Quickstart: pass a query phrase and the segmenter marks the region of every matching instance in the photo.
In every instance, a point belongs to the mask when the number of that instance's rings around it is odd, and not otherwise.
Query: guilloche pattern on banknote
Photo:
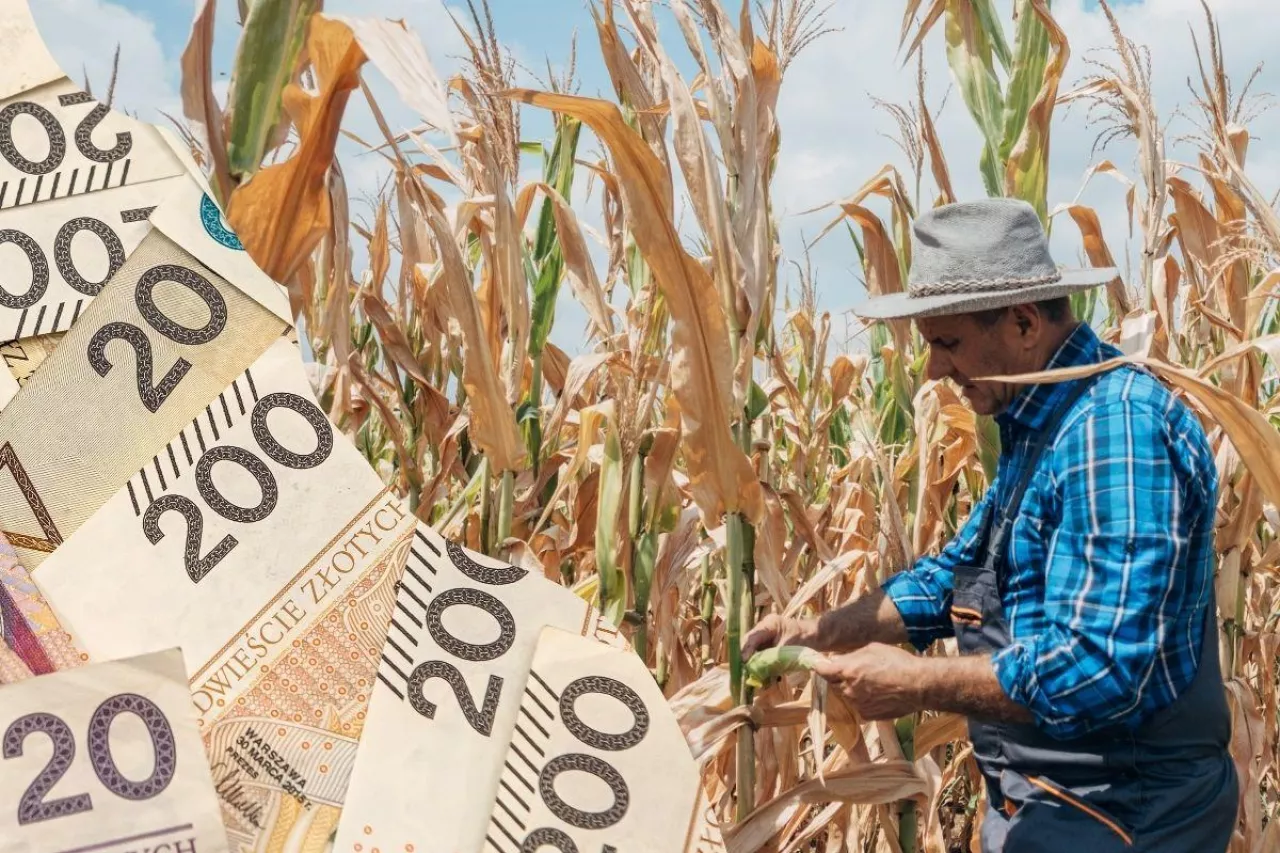
[[[341,533],[350,541],[371,522],[381,536],[400,535],[379,552],[379,559],[354,585],[330,597],[323,594],[325,572],[334,573],[333,558],[352,551],[328,551],[328,562],[310,567],[293,595],[277,603],[275,618],[244,634],[244,644],[220,669],[192,682],[198,707],[209,701],[220,711],[206,732],[207,752],[214,767],[230,838],[247,850],[265,838],[292,837],[299,853],[319,853],[327,848],[346,800],[359,740],[363,731],[399,575],[410,541],[401,524],[383,531],[375,520],[381,511],[387,523],[404,508],[383,497],[361,520]],[[318,605],[330,601],[307,632],[290,642],[290,648],[272,664],[259,664],[252,685],[227,706],[212,697],[225,690],[239,667],[260,653],[282,627]]]
[[[0,529],[17,550],[21,561],[39,581],[39,564],[72,533],[210,401],[286,330],[286,324],[254,294],[279,286],[242,276],[243,249],[229,247],[201,224],[202,191],[190,180],[188,192],[176,194],[168,203],[182,209],[156,212],[179,224],[152,231],[24,388],[0,413]],[[181,246],[166,235],[187,225]],[[234,274],[234,281],[219,274],[222,269]]]
[[[41,592],[19,561],[15,549],[0,536],[0,614],[6,646],[20,658],[32,675],[43,675],[80,666],[88,661],[88,655],[77,649],[71,636],[62,626]]]

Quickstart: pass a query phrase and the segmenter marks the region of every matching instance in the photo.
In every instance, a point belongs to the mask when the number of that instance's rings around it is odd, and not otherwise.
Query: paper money
[[[28,677],[47,674],[80,666],[88,661],[88,656],[76,648],[71,637],[62,627],[43,595],[19,561],[12,545],[0,538],[0,633],[8,650],[22,665],[22,670],[0,665],[0,683],[10,683]]]
[[[549,625],[592,640],[587,645],[617,644],[617,632],[587,602],[535,573],[472,553],[420,525],[410,553],[382,661],[348,801],[334,848],[341,853],[413,849],[419,853],[480,851],[509,746],[522,720],[521,700],[542,627]]]
[[[59,79],[65,76],[40,36],[26,0],[0,0],[0,42],[6,47],[6,61],[0,71],[0,99],[6,99],[16,94]]]
[[[219,819],[213,777],[204,758],[185,682],[185,668],[180,650],[174,649],[132,659],[101,663],[0,688],[0,737],[4,769],[0,776],[0,853],[123,853],[146,850],[174,853],[226,853],[227,840]]]
[[[55,612],[78,642],[94,659],[110,659],[168,645],[182,645],[188,659],[191,695],[220,788],[223,815],[234,849],[271,850],[270,839],[294,838],[298,853],[325,849],[343,804],[414,523],[406,505],[389,492],[357,449],[334,429],[315,402],[296,346],[281,338],[145,465],[43,564],[35,575]]]
[[[184,179],[188,166],[156,128],[108,108],[59,71],[39,37],[25,0],[0,1],[0,33],[9,59],[0,75],[0,260],[0,342],[67,330],[90,299],[97,295],[149,231],[148,216]]]
[[[68,330],[151,230],[149,215],[189,178],[179,171],[180,166],[157,136],[155,156],[169,164],[175,172],[168,179],[42,202],[29,206],[0,209],[0,338],[9,342]],[[0,208],[5,204],[4,184],[0,181]]]
[[[37,576],[40,563],[287,329],[288,302],[283,290],[256,268],[196,181],[188,180],[150,217],[154,228],[62,342],[0,414],[0,529],[17,550],[22,563]]]
[[[3,361],[4,370],[0,370],[0,410],[4,409],[13,398],[29,381],[36,371],[59,345],[65,336],[65,331],[21,340],[15,340],[0,345],[0,357]]]
[[[551,627],[541,631],[531,669],[520,698],[520,718],[503,760],[501,777],[485,828],[483,848],[467,848],[507,853],[550,848],[562,851],[679,851],[698,846],[701,822],[694,810],[700,795],[698,771],[681,730],[649,671],[638,657]]]

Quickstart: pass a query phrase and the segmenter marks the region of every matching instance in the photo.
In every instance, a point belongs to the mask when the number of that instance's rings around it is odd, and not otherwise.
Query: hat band
[[[1015,278],[1009,277],[993,279],[957,279],[919,284],[909,284],[907,289],[910,296],[919,298],[944,295],[972,294],[977,295],[1018,289],[1022,287],[1050,284],[1061,281],[1062,277],[1060,273],[1056,272],[1050,275],[1024,278]]]

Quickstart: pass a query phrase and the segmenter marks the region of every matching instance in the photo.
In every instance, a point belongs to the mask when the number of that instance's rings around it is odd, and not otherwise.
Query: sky
[[[773,192],[784,247],[783,279],[793,283],[806,246],[833,216],[833,211],[807,212],[851,194],[887,162],[906,170],[906,160],[889,137],[897,130],[889,113],[873,108],[873,99],[906,104],[915,94],[915,69],[897,52],[903,0],[834,0],[827,23],[839,31],[821,38],[795,61],[784,80],[778,113],[784,141]],[[107,80],[117,44],[122,54],[115,104],[149,122],[168,123],[163,114],[180,115],[179,62],[194,15],[194,0],[30,0],[35,17],[55,57],[74,79],[88,79],[98,95]],[[1126,36],[1150,48],[1156,109],[1168,129],[1170,159],[1191,162],[1195,152],[1177,139],[1195,131],[1189,78],[1198,78],[1190,31],[1206,42],[1201,0],[1127,0],[1113,4]],[[1122,184],[1102,175],[1082,187],[1089,165],[1108,158],[1129,176],[1138,176],[1133,140],[1118,140],[1099,153],[1092,149],[1101,128],[1088,122],[1083,104],[1056,110],[1051,161],[1050,207],[1077,199],[1096,208],[1123,274],[1136,262],[1136,244],[1130,242]],[[587,0],[489,0],[500,36],[523,67],[544,78],[548,61],[559,71],[576,31],[580,94],[609,96],[612,90],[600,56]],[[940,28],[925,44],[928,102],[934,111],[947,99],[937,123],[959,199],[970,200],[984,196],[978,168],[981,139],[949,75]],[[464,46],[444,5],[465,12],[465,3],[448,0],[326,0],[330,14],[404,19],[422,38],[433,64],[443,77],[457,70]],[[855,249],[841,228],[810,249],[821,309],[832,313],[833,343],[857,347],[859,323],[847,312],[864,292]],[[1207,0],[1218,19],[1231,77],[1240,85],[1273,50],[1277,28],[1273,0]],[[1109,61],[1110,31],[1094,0],[1053,0],[1053,13],[1071,40],[1072,54],[1064,80],[1064,92],[1095,70],[1090,61]],[[1280,188],[1280,110],[1270,110],[1251,123],[1250,176],[1269,196]],[[368,216],[368,202],[385,174],[377,159],[346,145],[342,154],[356,217]],[[221,0],[214,63],[222,75],[232,68],[238,27],[235,0]],[[582,350],[584,313],[564,291],[553,340],[572,354]],[[1054,220],[1052,243],[1057,262],[1073,266],[1083,260],[1079,234],[1066,216]],[[395,130],[418,125],[416,117],[399,103],[375,70],[367,75]],[[354,98],[346,126],[367,139],[378,136],[367,107]],[[548,116],[528,107],[523,116],[523,135],[530,140],[549,140]],[[659,19],[669,51],[688,69],[683,42],[665,10]],[[1265,66],[1252,91],[1280,94],[1280,64]],[[573,199],[587,225],[600,222],[598,194]],[[1012,0],[996,0],[1013,43]],[[592,139],[585,141],[579,155],[593,158],[600,146]],[[927,176],[921,201],[927,208],[935,192]],[[520,83],[537,86],[526,73]],[[725,0],[735,12],[738,0]]]

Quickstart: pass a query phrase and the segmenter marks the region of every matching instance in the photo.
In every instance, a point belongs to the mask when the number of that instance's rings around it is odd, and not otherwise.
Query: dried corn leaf
[[[260,268],[275,280],[285,283],[331,227],[332,216],[325,178],[332,162],[342,118],[351,92],[359,85],[359,70],[367,60],[348,27],[319,14],[312,16],[306,46],[319,82],[319,93],[312,95],[293,82],[285,90],[284,102],[299,130],[300,140],[295,154],[288,161],[262,170],[233,192],[227,217]],[[300,295],[290,287],[291,297],[296,301]]]
[[[743,821],[725,832],[725,842],[730,853],[753,853],[763,848],[781,832],[796,809],[803,804],[839,802],[864,804],[887,803],[925,793],[926,781],[910,762],[900,761],[858,765],[835,773],[828,773],[824,783],[814,779],[806,781],[776,797],[755,810]]]
[[[460,249],[441,211],[429,204],[421,212],[435,237],[442,264],[442,281],[451,316],[460,329],[466,348],[462,383],[466,389],[472,412],[470,423],[470,439],[491,460],[494,472],[521,470],[527,455],[511,407],[507,404],[494,359],[485,337],[480,311]]]
[[[447,89],[434,68],[419,37],[404,20],[397,20],[330,16],[351,28],[364,52],[395,89],[401,100],[431,127],[447,134],[451,143],[457,142],[456,128],[449,110]]]
[[[615,104],[596,99],[516,89],[506,94],[530,104],[572,115],[591,127],[611,150],[636,242],[654,274],[673,321],[671,384],[684,413],[686,433],[686,458],[694,497],[708,524],[714,524],[727,513],[742,512],[753,524],[763,516],[763,496],[750,461],[734,441],[728,414],[733,398],[730,349],[725,315],[707,272],[684,250],[673,222],[670,176],[642,139],[627,125]]]
[[[1094,268],[1116,269],[1116,263],[1103,234],[1098,215],[1092,207],[1078,204],[1061,205],[1053,211],[1053,217],[1064,211],[1069,214],[1077,226],[1081,234],[1086,255]],[[1112,303],[1113,313],[1117,316],[1127,315],[1132,309],[1129,296],[1118,273],[1107,285],[1108,293]]]
[[[224,208],[232,187],[223,122],[223,113],[214,91],[212,56],[216,16],[216,0],[200,0],[188,44],[181,58],[183,114],[188,119],[200,125],[204,130],[206,146],[212,162],[212,184]]]

